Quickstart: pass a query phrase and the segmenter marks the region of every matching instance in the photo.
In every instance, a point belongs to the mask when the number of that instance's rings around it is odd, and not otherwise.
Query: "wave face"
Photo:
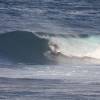
[[[4,55],[5,53],[6,57],[15,63],[20,63],[35,64],[43,64],[47,63],[47,58],[46,60],[43,54],[47,49],[48,40],[37,37],[37,36],[30,32],[20,31],[13,31],[15,32],[10,32],[3,34],[0,35],[0,50]]]
[[[32,31],[39,31],[55,33],[62,33],[66,34],[67,33],[71,33],[75,34],[79,33],[83,34],[84,33],[95,34],[99,34],[100,32],[100,1],[98,0],[76,0],[36,0],[0,0],[0,33],[4,32],[17,30]]]
[[[100,48],[100,39],[99,41],[100,36],[98,35],[89,36],[85,34],[81,35],[70,35],[72,34],[67,35],[57,34],[58,35],[46,33],[40,32],[35,33],[23,31],[13,31],[15,32],[10,32],[3,34],[0,35],[0,51],[3,55],[0,57],[6,57],[6,61],[8,59],[14,63],[18,63],[33,64],[56,64],[61,63],[59,64],[70,63],[100,63],[100,52],[99,54]]]

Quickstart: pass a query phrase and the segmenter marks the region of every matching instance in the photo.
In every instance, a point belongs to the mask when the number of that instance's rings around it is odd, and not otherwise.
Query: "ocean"
[[[100,76],[99,78],[100,72],[100,0],[0,0],[0,100],[100,100]]]

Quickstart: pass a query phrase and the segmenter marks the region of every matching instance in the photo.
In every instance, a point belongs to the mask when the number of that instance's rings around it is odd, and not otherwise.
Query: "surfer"
[[[59,48],[57,44],[50,43],[49,45],[50,53],[54,55],[59,55],[60,53]]]

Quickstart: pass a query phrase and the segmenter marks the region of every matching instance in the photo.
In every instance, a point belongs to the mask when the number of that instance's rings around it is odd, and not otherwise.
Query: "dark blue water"
[[[0,100],[100,100],[100,68],[100,36],[100,0],[0,0]],[[56,44],[57,49],[57,53],[51,48],[55,47]]]
[[[3,1],[5,0],[0,0],[0,31],[2,32],[16,30],[20,30],[37,31],[48,32],[52,33],[52,32],[56,34],[57,33],[65,34],[68,33],[78,34],[82,33],[91,34],[99,34],[100,28],[99,29],[100,23],[100,1],[98,0],[58,0],[13,0],[9,0]]]

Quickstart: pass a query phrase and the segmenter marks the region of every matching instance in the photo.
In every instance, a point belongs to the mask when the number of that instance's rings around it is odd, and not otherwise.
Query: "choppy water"
[[[43,79],[42,80],[40,79],[11,79],[1,78],[0,81],[0,99],[3,100],[39,100],[37,99],[44,100],[99,100],[100,98],[100,88],[99,84],[86,84],[82,83],[84,84],[69,82],[67,83],[62,80]]]
[[[31,65],[16,65],[10,66],[12,65],[7,66],[2,65],[0,68],[0,99],[3,100],[39,100],[37,99],[44,100],[99,100],[100,98],[100,66],[95,65],[81,66],[72,65],[58,66],[50,66],[44,65],[46,66],[38,65],[35,66]]]
[[[7,31],[18,30],[37,31],[42,31],[52,33],[59,33],[63,34],[70,33],[76,34],[78,33],[95,34],[99,34],[100,28],[99,29],[100,23],[100,1],[98,0],[58,0],[13,0],[9,0],[3,1],[5,0],[0,0],[0,31],[2,32]]]

